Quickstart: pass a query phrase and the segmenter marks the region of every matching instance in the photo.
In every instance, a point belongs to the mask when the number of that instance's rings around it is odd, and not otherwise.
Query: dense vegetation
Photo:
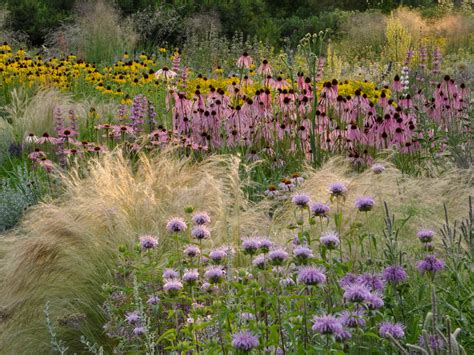
[[[298,40],[308,32],[317,32],[329,28],[335,33],[340,32],[342,22],[350,13],[375,9],[388,12],[402,5],[422,8],[427,15],[433,16],[440,13],[437,0],[382,0],[360,1],[338,0],[265,0],[249,1],[245,0],[233,1],[208,0],[202,1],[187,1],[175,0],[171,1],[149,0],[117,0],[115,2],[123,16],[129,16],[139,12],[152,13],[159,10],[162,18],[144,40],[144,46],[163,46],[165,42],[172,46],[181,46],[187,35],[185,26],[180,25],[202,15],[211,14],[214,25],[219,27],[224,35],[230,38],[237,32],[242,32],[245,37],[257,35],[260,40],[269,41],[272,45],[281,46],[285,44],[296,45]],[[66,0],[26,0],[12,1],[4,0],[10,13],[8,25],[11,30],[26,33],[31,45],[38,46],[44,44],[48,34],[63,23],[71,22],[74,14],[74,2]],[[165,35],[160,27],[163,23],[172,24]],[[464,1],[458,1],[453,3],[459,7]]]
[[[297,354],[305,353],[470,354],[474,352],[474,276],[473,141],[474,15],[466,1],[402,1],[365,1],[103,1],[20,1],[9,1],[0,11],[0,354],[96,353]]]

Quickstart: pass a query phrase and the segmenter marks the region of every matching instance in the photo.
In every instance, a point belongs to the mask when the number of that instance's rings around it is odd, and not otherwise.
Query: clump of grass
[[[48,43],[51,47],[58,48],[64,54],[68,54],[71,52],[77,53],[79,57],[94,62],[107,62],[111,61],[125,51],[133,51],[138,40],[138,36],[134,30],[131,22],[121,17],[119,10],[109,2],[104,0],[96,1],[84,1],[78,2],[75,15],[72,23],[66,23],[61,26],[55,31],[49,35]]]
[[[383,202],[387,203],[390,209],[400,220],[408,219],[401,231],[400,238],[401,242],[407,245],[418,242],[415,236],[417,229],[427,227],[438,229],[442,226],[444,219],[444,203],[455,220],[464,216],[464,204],[459,203],[474,194],[472,170],[453,169],[435,177],[416,177],[403,174],[396,168],[388,162],[384,162],[385,170],[382,174],[375,174],[369,169],[362,173],[356,173],[344,158],[333,158],[320,169],[316,170],[308,167],[303,175],[307,179],[298,189],[307,193],[313,200],[327,203],[330,199],[329,185],[334,182],[342,182],[347,185],[348,191],[346,199],[340,206],[344,218],[343,231],[350,240],[356,233],[348,227],[356,225],[358,220],[362,224],[369,223],[371,231],[381,232],[384,227],[384,217]],[[367,222],[363,213],[358,212],[355,206],[355,199],[361,196],[373,196],[376,200],[376,208],[370,212],[371,217]],[[289,212],[293,206],[289,202],[276,209],[275,218],[277,223],[273,225],[284,229],[293,215]],[[274,233],[283,238],[287,237],[289,233],[282,230],[275,230]],[[329,225],[334,227],[334,221],[329,221]]]
[[[239,177],[239,160],[235,157],[213,157],[199,164],[192,164],[187,160],[177,160],[171,152],[165,152],[154,158],[140,157],[135,166],[118,152],[90,163],[88,176],[82,178],[79,170],[72,171],[64,180],[64,195],[55,201],[45,202],[30,210],[19,228],[2,238],[0,246],[0,283],[6,286],[0,289],[0,308],[2,316],[0,324],[0,353],[46,353],[49,348],[47,331],[42,311],[49,300],[51,324],[57,329],[58,337],[65,340],[71,349],[83,349],[80,339],[81,333],[95,343],[103,336],[100,326],[104,319],[100,305],[103,301],[99,288],[110,279],[109,273],[113,268],[120,244],[131,245],[144,233],[158,234],[166,247],[166,235],[164,231],[166,220],[170,215],[183,213],[182,207],[190,205],[211,212],[218,222],[213,226],[216,244],[230,244],[256,228],[264,229],[269,223],[266,216],[246,200],[241,190],[243,184]]]
[[[105,101],[100,101],[94,98],[87,98],[80,100],[76,100],[71,94],[62,92],[54,89],[42,89],[30,95],[21,89],[15,89],[10,93],[11,101],[4,109],[5,114],[3,119],[0,118],[0,127],[5,127],[4,132],[9,133],[15,140],[20,141],[29,133],[33,133],[39,136],[46,132],[51,135],[55,133],[55,126],[54,113],[55,109],[59,109],[66,118],[71,110],[79,121],[86,118],[92,107],[97,117],[105,118],[117,111],[118,104]]]

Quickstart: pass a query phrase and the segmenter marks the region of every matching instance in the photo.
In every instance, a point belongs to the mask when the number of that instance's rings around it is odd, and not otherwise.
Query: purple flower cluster
[[[204,276],[210,283],[218,283],[222,280],[224,275],[224,271],[222,267],[220,266],[211,266],[205,271]]]
[[[306,207],[309,203],[310,202],[310,198],[307,194],[303,193],[296,193],[292,198],[292,202],[297,206],[301,208],[302,208]]]
[[[259,342],[258,338],[249,331],[247,330],[243,330],[233,334],[232,339],[232,346],[236,349],[242,351],[248,352],[255,348],[259,347]]]
[[[183,288],[183,284],[179,280],[175,279],[168,279],[165,283],[163,287],[164,290],[170,292],[175,292],[180,290]]]
[[[246,238],[242,240],[242,248],[246,254],[254,255],[260,246],[259,240],[256,238]]]
[[[188,257],[192,258],[197,256],[200,255],[200,249],[196,246],[192,245],[188,245],[184,250],[184,254]]]
[[[343,325],[340,319],[332,315],[324,315],[322,316],[315,316],[313,319],[313,323],[312,330],[322,335],[335,335],[343,333]]]
[[[305,261],[313,257],[314,257],[312,250],[306,246],[298,246],[294,248],[293,252],[296,258],[300,260],[301,261]]]
[[[335,232],[330,231],[325,233],[320,237],[320,241],[322,245],[329,249],[333,249],[337,247],[339,245],[340,241],[337,233]]]
[[[398,339],[403,338],[405,334],[404,331],[404,326],[400,323],[382,322],[379,326],[379,334],[381,337],[388,338],[390,334],[393,338]]]
[[[371,211],[374,205],[375,205],[375,201],[372,197],[368,196],[361,196],[363,197],[358,197],[355,202],[355,206],[362,212],[366,212]]]
[[[223,249],[214,249],[216,250],[212,250],[209,254],[210,259],[215,263],[219,263],[223,261],[226,256],[227,258],[227,252]]]
[[[438,259],[433,255],[427,255],[423,260],[419,261],[416,265],[417,269],[421,272],[429,273],[433,274],[443,269],[445,265],[443,260],[439,259]]]
[[[315,202],[310,204],[310,210],[313,216],[318,217],[326,217],[330,209],[329,205],[323,203],[317,202]]]
[[[326,282],[325,270],[319,267],[309,266],[303,266],[299,268],[297,280],[298,280],[298,283],[308,285],[318,285]]]
[[[166,226],[168,232],[173,233],[178,233],[186,230],[187,228],[187,226],[185,222],[182,218],[176,217],[169,220]]]
[[[268,257],[271,261],[273,265],[281,265],[284,261],[288,259],[288,253],[282,249],[276,249],[269,252]]]
[[[335,183],[331,183],[329,187],[329,190],[332,195],[336,197],[342,196],[347,192],[347,188],[344,183],[340,182],[333,182]]]
[[[156,247],[158,243],[158,241],[156,237],[151,235],[144,235],[139,238],[140,242],[140,247],[141,245],[142,250],[152,249]]]
[[[210,232],[208,228],[206,226],[202,225],[198,225],[192,228],[191,235],[192,237],[198,240],[201,240],[210,238]]]
[[[205,212],[197,212],[193,214],[192,218],[192,222],[196,225],[205,225],[210,223],[211,221],[210,216]]]
[[[427,229],[422,229],[418,231],[416,235],[422,243],[428,243],[432,241],[433,240],[434,232],[434,231]]]
[[[190,269],[192,270],[188,270],[183,274],[183,278],[182,278],[184,282],[192,284],[192,283],[196,282],[199,278],[199,272],[195,269]]]

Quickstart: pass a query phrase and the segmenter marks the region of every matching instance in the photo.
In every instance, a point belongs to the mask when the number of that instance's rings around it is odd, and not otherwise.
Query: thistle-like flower
[[[187,226],[185,222],[182,218],[176,217],[169,220],[166,226],[167,230],[171,233],[178,233],[186,230],[187,228]]]

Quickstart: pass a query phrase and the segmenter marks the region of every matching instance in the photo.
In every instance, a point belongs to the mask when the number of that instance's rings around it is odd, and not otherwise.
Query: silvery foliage
[[[33,174],[29,172],[26,166],[18,166],[15,172],[8,177],[0,179],[0,233],[15,226],[18,222],[27,208],[37,203],[40,192],[40,188],[34,178]]]

